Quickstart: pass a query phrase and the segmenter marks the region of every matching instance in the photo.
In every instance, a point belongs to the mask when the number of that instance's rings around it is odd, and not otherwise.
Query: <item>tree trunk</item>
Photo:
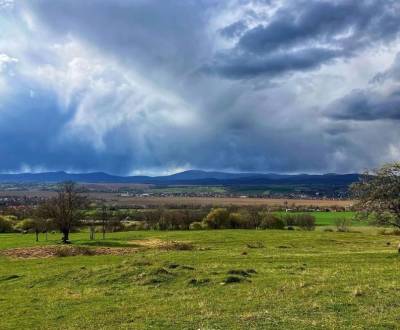
[[[62,232],[63,236],[62,237],[62,243],[65,244],[70,244],[69,237],[69,230],[65,230],[63,231]]]
[[[40,241],[39,240],[39,232],[37,231],[35,231],[36,237],[36,242]]]

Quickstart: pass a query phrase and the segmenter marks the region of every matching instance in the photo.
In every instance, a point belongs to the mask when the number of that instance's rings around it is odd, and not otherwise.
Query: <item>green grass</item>
[[[191,251],[171,251],[149,250],[126,256],[85,256],[42,259],[17,260],[0,257],[0,329],[323,329],[397,329],[400,322],[399,280],[400,260],[395,247],[400,237],[378,235],[376,230],[368,229],[358,233],[283,231],[230,230],[165,232],[147,231],[109,234],[106,241],[98,240],[96,245],[127,246],[129,242],[146,238],[192,241],[198,249]],[[33,234],[0,234],[0,249],[58,243],[59,235],[49,235],[49,242],[35,244]],[[74,244],[88,245],[87,233],[71,234]],[[238,283],[222,284],[229,276],[239,279]],[[242,272],[251,269],[257,273],[247,272],[249,276]],[[248,245],[263,247],[249,249]]]
[[[314,216],[316,220],[316,224],[320,226],[334,226],[335,224],[335,220],[339,218],[344,218],[352,220],[351,222],[353,226],[365,226],[366,224],[365,222],[356,220],[355,219],[356,212],[351,211],[331,212],[287,212],[281,211],[283,212],[277,212],[275,213],[281,215],[292,214],[296,214],[305,213],[310,214]]]

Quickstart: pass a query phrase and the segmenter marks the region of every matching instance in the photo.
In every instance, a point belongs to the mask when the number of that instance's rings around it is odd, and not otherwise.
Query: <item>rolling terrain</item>
[[[147,176],[117,176],[101,172],[89,173],[68,173],[63,171],[57,172],[32,173],[10,174],[0,174],[0,183],[54,183],[66,181],[72,181],[82,183],[127,183],[150,184],[180,184],[205,185],[262,184],[318,184],[341,185],[348,185],[358,180],[360,174],[335,174],[313,175],[306,174],[290,175],[273,174],[239,173],[211,172],[195,170],[191,170],[167,176],[157,176],[153,177]]]
[[[49,236],[49,240],[35,243],[33,234],[0,234],[0,310],[7,311],[0,319],[0,328],[5,330],[18,329],[148,329],[152,328],[177,329],[398,329],[398,257],[395,247],[399,237],[378,235],[372,231],[349,233],[289,231],[216,230],[167,232],[150,231],[111,233],[106,240],[88,241],[88,233],[74,233],[71,237],[75,248],[81,247],[82,255],[27,258],[12,256],[46,246],[47,251],[58,248],[59,234]],[[186,242],[191,249],[163,249],[161,244],[151,246],[150,242],[173,242]],[[106,255],[102,254],[86,255],[89,249],[96,251],[100,248],[121,249],[121,254]]]

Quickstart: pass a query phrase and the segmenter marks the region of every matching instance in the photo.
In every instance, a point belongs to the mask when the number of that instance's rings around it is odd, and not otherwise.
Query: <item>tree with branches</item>
[[[366,214],[373,214],[378,224],[396,226],[394,227],[400,228],[400,162],[386,164],[379,169],[370,172],[368,171],[364,173],[360,179],[360,181],[352,185],[350,189],[357,202],[355,206]]]
[[[71,182],[65,182],[60,185],[56,196],[49,199],[39,206],[39,212],[42,218],[51,219],[60,231],[62,234],[62,242],[66,244],[70,243],[69,238],[69,233],[74,226],[78,225],[82,215],[82,210],[87,204],[87,200],[86,196],[82,195],[75,183]]]

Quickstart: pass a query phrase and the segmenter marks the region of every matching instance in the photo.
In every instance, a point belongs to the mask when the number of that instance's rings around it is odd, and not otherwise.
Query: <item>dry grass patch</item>
[[[91,248],[79,246],[46,246],[44,247],[38,247],[20,248],[8,249],[0,252],[0,254],[12,258],[19,258],[23,259],[38,258],[64,257],[84,255],[86,256],[101,255],[125,255],[133,253],[137,251],[137,249],[131,248],[117,248],[103,247]]]
[[[185,242],[170,240],[150,239],[146,239],[148,240],[140,240],[130,241],[130,243],[140,247],[149,248],[154,248],[164,250],[192,250],[194,249],[194,245],[190,242]]]

